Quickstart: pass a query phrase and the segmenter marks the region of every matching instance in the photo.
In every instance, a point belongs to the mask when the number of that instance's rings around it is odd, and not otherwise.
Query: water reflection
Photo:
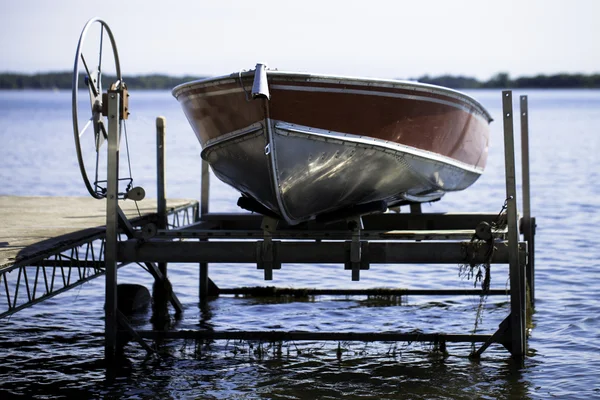
[[[128,397],[152,395],[161,398],[170,398],[174,392],[183,397],[215,399],[233,398],[306,399],[364,398],[369,399],[427,399],[434,398],[529,399],[533,388],[522,373],[533,365],[531,360],[525,366],[511,359],[500,345],[493,345],[480,361],[469,360],[469,344],[449,344],[450,354],[442,353],[431,343],[295,342],[265,342],[240,340],[224,341],[170,340],[160,343],[159,355],[144,363],[140,361],[141,354],[132,353],[136,359],[129,370],[122,366],[119,374],[106,380],[106,394]],[[384,308],[407,308],[400,302],[383,302],[379,299],[350,299],[330,301],[319,297],[294,298],[284,296],[277,298],[265,298],[259,297],[219,299],[198,303],[199,311],[196,327],[213,331],[223,320],[223,314],[238,308],[251,315],[250,320],[261,317],[267,325],[275,329],[287,328],[269,323],[269,318],[280,320],[279,315],[272,315],[270,307],[290,307],[288,311],[296,310],[303,304],[330,310],[332,306],[368,312],[366,305]],[[452,305],[447,304],[447,312],[453,312]],[[419,307],[425,310],[432,309],[426,304]],[[249,324],[249,330],[258,325],[254,322]]]
[[[198,326],[201,330],[214,331],[214,324],[210,323],[213,316],[213,307],[211,301],[202,301],[198,304],[200,312],[200,320]]]
[[[323,399],[353,398],[382,399],[429,399],[433,398],[530,399],[531,385],[524,377],[519,366],[510,360],[477,362],[455,356],[445,357],[433,354],[430,350],[405,347],[393,355],[380,352],[390,346],[379,344],[342,344],[344,350],[341,357],[337,358],[337,344],[326,345],[315,343],[283,343],[280,352],[275,344],[263,344],[263,353],[257,352],[258,343],[223,343],[219,342],[203,346],[200,352],[193,344],[180,348],[172,357],[157,359],[138,368],[132,375],[141,393],[153,393],[158,397],[169,397],[175,391],[185,397],[216,399],[228,398]]]

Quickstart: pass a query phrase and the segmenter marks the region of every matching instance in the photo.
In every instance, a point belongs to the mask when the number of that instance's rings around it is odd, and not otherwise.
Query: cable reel
[[[112,31],[102,19],[92,18],[84,25],[77,47],[74,63],[72,82],[72,114],[75,145],[79,167],[85,185],[91,196],[97,199],[102,199],[106,197],[107,189],[107,179],[103,179],[100,173],[102,162],[107,159],[107,146],[102,146],[108,140],[108,93],[118,93],[120,98],[119,110],[120,114],[118,132],[120,140],[123,131],[125,137],[127,161],[129,176],[124,178],[119,178],[119,183],[125,183],[126,187],[124,191],[119,190],[119,199],[129,198],[136,201],[144,198],[145,193],[142,187],[133,187],[133,179],[131,175],[131,166],[125,121],[129,114],[128,90],[122,78],[118,52]],[[115,80],[110,84],[107,92],[103,92],[103,43],[106,36],[109,40],[111,52],[105,56],[112,57],[112,62],[109,61],[108,69],[114,68],[114,76],[105,76]],[[82,106],[79,102],[80,89],[87,90],[89,97],[89,106]],[[89,166],[92,164],[90,152],[92,144],[92,139],[95,152],[94,167]],[[99,36],[86,41],[87,37],[95,35],[92,31],[99,27]],[[88,174],[88,170],[93,170],[93,180]],[[84,87],[80,88],[80,83],[84,83]]]

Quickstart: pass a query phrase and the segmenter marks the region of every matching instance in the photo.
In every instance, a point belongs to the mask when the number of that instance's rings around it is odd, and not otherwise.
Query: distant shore
[[[9,73],[0,73],[0,90],[10,90],[33,89],[45,90],[66,89],[71,90],[72,86],[72,72],[52,72],[48,73],[29,74]],[[199,79],[205,78],[205,76],[188,76],[176,77],[158,74],[127,76],[123,78],[129,89],[139,89],[154,90],[171,89],[179,84]],[[102,75],[103,83],[114,82],[116,77],[108,75]],[[84,88],[84,77],[82,74],[79,81],[79,87]]]
[[[600,74],[565,74],[541,75],[512,78],[507,73],[499,73],[486,81],[481,81],[471,77],[446,75],[432,77],[425,75],[418,78],[409,78],[408,80],[437,85],[457,89],[512,88],[517,89],[524,88],[557,89],[579,88],[600,89]],[[61,89],[71,89],[72,81],[72,72],[51,72],[49,73],[28,74],[12,73],[0,73],[0,89],[7,90],[34,89],[48,90]],[[127,76],[123,78],[130,89],[163,90],[169,90],[182,83],[205,78],[207,76],[190,76],[176,77],[158,74]],[[108,82],[114,81],[114,77],[104,76],[103,81]],[[82,88],[84,79],[79,81]]]

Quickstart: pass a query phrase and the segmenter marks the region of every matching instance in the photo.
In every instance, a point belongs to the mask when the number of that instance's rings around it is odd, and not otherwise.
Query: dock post
[[[534,252],[535,247],[534,242],[535,222],[531,216],[530,192],[529,147],[528,110],[528,100],[527,96],[520,96],[521,143],[522,165],[522,181],[523,203],[523,210],[522,229],[524,238],[527,242],[527,250],[528,255],[527,259],[526,276],[527,284],[529,288],[531,306],[535,305],[535,283]]]
[[[514,358],[522,358],[526,353],[525,330],[525,297],[524,276],[520,262],[518,240],[516,183],[515,150],[513,124],[512,90],[502,91],[504,140],[507,207],[508,241],[511,304],[510,323],[510,351]]]
[[[199,278],[199,293],[200,301],[203,302],[208,298],[209,287],[208,268],[208,263],[200,263]]]
[[[206,161],[202,160],[201,177],[201,191],[200,214],[200,219],[204,214],[208,214],[209,210],[210,179],[209,170],[209,166]]]
[[[156,118],[157,148],[157,215],[158,219],[157,224],[157,228],[161,230],[167,229],[166,191],[165,166],[165,143],[166,121],[165,117],[160,116]],[[167,263],[160,262],[162,263],[158,263],[158,268],[165,278],[167,274]]]
[[[200,220],[205,215],[209,213],[209,193],[210,187],[209,166],[206,161],[202,160],[201,175],[201,190],[200,213]],[[199,298],[201,302],[205,302],[208,298],[209,290],[208,263],[199,263]]]
[[[110,90],[108,94],[108,136],[106,214],[105,275],[105,358],[109,367],[116,354],[118,324],[117,307],[117,263],[118,217],[118,189],[120,122],[120,92]]]

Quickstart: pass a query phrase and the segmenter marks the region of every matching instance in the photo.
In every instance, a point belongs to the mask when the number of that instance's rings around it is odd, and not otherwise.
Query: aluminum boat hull
[[[421,202],[437,200],[447,192],[466,189],[482,175],[487,159],[490,115],[479,103],[467,95],[445,88],[411,82],[327,76],[263,70],[262,79],[257,70],[182,84],[173,90],[203,148],[201,155],[209,164],[217,177],[291,224],[296,224],[329,213],[358,205],[382,201],[391,206],[401,202]],[[266,88],[266,92],[253,93],[256,85]]]

